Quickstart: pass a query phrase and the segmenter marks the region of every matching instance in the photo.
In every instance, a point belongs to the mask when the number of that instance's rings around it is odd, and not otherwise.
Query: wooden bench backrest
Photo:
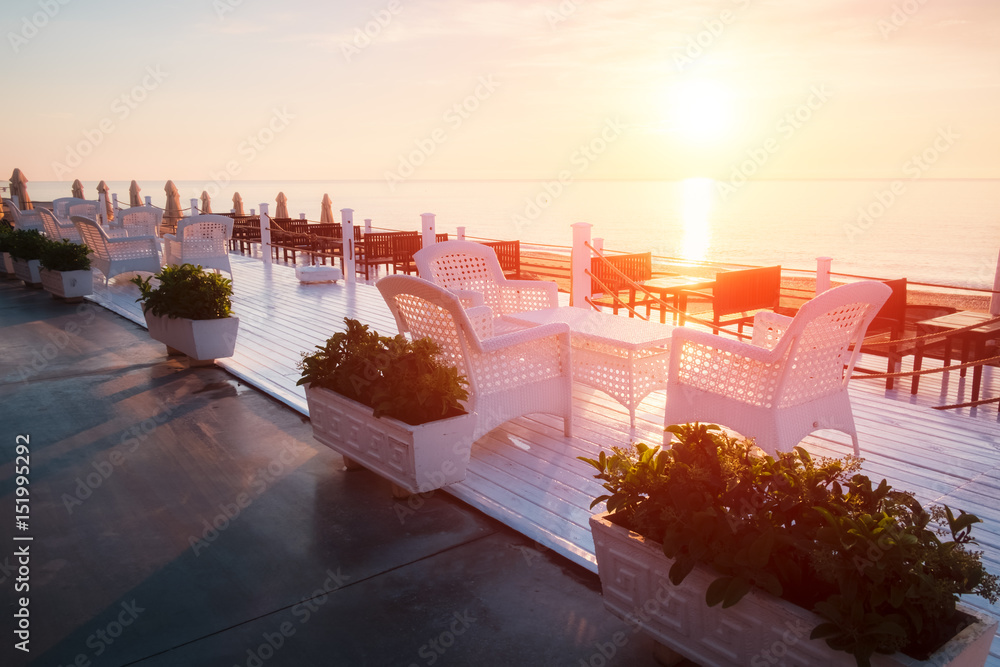
[[[598,282],[599,281],[612,291],[619,291],[626,287],[626,281],[611,267],[615,267],[633,281],[639,282],[651,279],[651,252],[633,254],[613,255],[602,257],[593,257],[591,263],[591,272],[593,276],[591,290],[593,294],[605,291]]]
[[[482,244],[494,249],[501,268],[506,273],[514,273],[515,280],[520,278],[520,243],[518,239],[513,241],[501,241],[485,242]]]
[[[779,306],[780,298],[781,266],[767,267],[721,272],[716,275],[713,291],[713,313],[716,318],[730,314],[763,309],[773,310]]]

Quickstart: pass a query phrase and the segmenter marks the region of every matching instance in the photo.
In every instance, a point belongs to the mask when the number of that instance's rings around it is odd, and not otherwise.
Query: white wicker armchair
[[[43,209],[38,209],[43,224],[45,235],[55,241],[65,239],[75,243],[81,243],[81,238],[78,231],[72,222],[64,222],[60,220],[50,211]]]
[[[155,236],[110,238],[104,229],[93,220],[78,216],[72,216],[72,220],[85,244],[90,248],[91,263],[105,275],[105,285],[110,278],[123,273],[143,271],[156,274],[160,269],[159,245]]]
[[[484,304],[490,307],[495,317],[517,312],[558,307],[558,286],[552,282],[529,280],[509,280],[505,276],[493,249],[483,244],[458,240],[436,243],[420,250],[413,255],[419,276],[457,294],[467,303]]]
[[[11,220],[15,229],[24,229],[28,230],[33,229],[40,232],[44,231],[44,226],[40,208],[29,210],[21,210],[16,206],[12,200],[6,198],[2,200],[5,217]]]
[[[208,214],[189,217],[179,220],[176,234],[164,234],[164,264],[182,264],[187,263],[208,269],[223,270],[232,274],[228,250],[228,243],[232,235],[234,220],[228,216]]]
[[[109,235],[113,237],[124,236],[158,236],[159,227],[162,217],[162,210],[152,206],[140,206],[119,210],[114,220],[106,229]]]
[[[65,197],[53,200],[52,205],[52,210],[56,217],[62,221],[66,221],[70,220],[71,215],[78,215],[96,220],[96,214],[98,202],[74,197]],[[87,205],[90,208],[79,208],[74,211],[70,210],[73,206]]]
[[[673,329],[665,417],[665,425],[698,421],[719,423],[756,440],[758,446],[770,454],[791,449],[811,432],[822,429],[834,429],[850,434],[856,456],[860,450],[847,387],[866,328],[892,291],[882,283],[866,281],[832,288],[803,305],[794,318],[764,311],[754,317],[752,341],[747,343],[683,327]]]
[[[489,327],[493,317],[489,307],[479,305],[465,310],[456,295],[430,282],[413,276],[392,275],[379,280],[377,286],[395,318],[400,332],[409,332],[413,338],[429,337],[441,346],[444,357],[452,362],[469,381],[469,411],[477,414],[474,435],[476,440],[500,424],[522,415],[534,413],[547,413],[564,417],[564,434],[570,436],[572,425],[572,378],[569,327],[564,324],[552,324],[482,339],[476,332]]]

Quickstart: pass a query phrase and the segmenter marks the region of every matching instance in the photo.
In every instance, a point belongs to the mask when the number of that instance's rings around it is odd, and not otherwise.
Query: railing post
[[[364,234],[367,234],[366,235],[371,233],[371,225],[372,219],[369,218],[364,220]]]
[[[466,228],[465,226],[458,226],[456,235],[458,240],[465,240]]]
[[[116,220],[119,219],[119,206],[118,197],[116,193],[112,193],[112,197],[113,215]]]
[[[1000,315],[1000,294],[997,293],[1000,292],[1000,255],[998,255],[997,265],[993,287],[994,293],[991,295],[989,312],[994,315]]]
[[[260,226],[261,246],[263,254],[263,260],[265,265],[269,265],[272,263],[271,250],[270,221],[268,214],[268,203],[260,203]],[[253,211],[251,208],[251,215],[253,215]]]
[[[816,257],[817,265],[815,294],[818,295],[826,291],[830,288],[830,272],[832,257]]]
[[[587,300],[591,295],[591,277],[586,273],[590,270],[591,258],[591,250],[585,245],[590,241],[592,224],[583,222],[579,222],[571,225],[573,229],[573,239],[571,259],[571,282],[570,305],[583,308],[589,308]]]
[[[145,205],[148,206],[152,206],[152,200],[151,196],[145,196]]]
[[[106,195],[102,192],[100,192],[98,198],[98,202],[97,221],[99,225],[104,226],[108,224],[106,209],[107,208]]]
[[[353,216],[353,209],[347,208],[341,209],[342,221],[343,265],[343,270],[345,283],[350,284],[356,282],[354,247]]]
[[[200,202],[197,198],[191,198],[190,203],[191,215],[196,216],[200,214],[199,206]]]
[[[596,251],[603,253],[603,246],[604,238],[594,238],[592,244],[592,245]]]
[[[299,215],[299,219],[303,221],[307,220],[306,219],[306,214],[304,213],[300,213]]]
[[[421,213],[422,233],[423,247],[428,247],[434,244],[436,240],[435,219],[435,214],[431,213]]]

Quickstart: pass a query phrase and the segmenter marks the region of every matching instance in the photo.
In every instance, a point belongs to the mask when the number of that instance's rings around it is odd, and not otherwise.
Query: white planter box
[[[0,253],[0,271],[9,279],[15,279],[16,277],[14,272],[13,259],[9,253],[5,252]]]
[[[31,287],[40,288],[42,285],[40,274],[40,260],[24,260],[17,258],[13,258],[13,264],[14,272],[17,279],[22,280],[27,286]]]
[[[727,609],[706,606],[705,597],[707,586],[718,576],[697,566],[678,587],[670,583],[668,573],[673,561],[663,554],[661,546],[607,520],[605,513],[590,518],[605,605],[612,613],[641,628],[660,643],[698,664],[740,667],[777,664],[802,666],[815,665],[852,667],[857,663],[852,655],[829,649],[824,640],[809,640],[809,634],[822,620],[811,612],[759,590],[753,590],[738,603]],[[974,617],[975,621],[924,662],[901,654],[872,656],[874,667],[905,666],[983,667],[998,625],[996,620],[977,610],[960,604],[961,611]]]
[[[194,320],[183,318],[172,318],[157,316],[147,312],[145,317],[150,337],[194,359],[203,361],[229,357],[234,353],[239,321],[237,317],[207,320]]]
[[[71,271],[52,271],[42,268],[40,272],[42,283],[46,291],[50,292],[53,296],[68,300],[81,301],[83,297],[93,293],[93,274],[91,269]]]
[[[473,414],[467,414],[414,426],[387,417],[375,418],[371,408],[329,390],[307,386],[306,393],[310,417],[316,439],[339,453],[413,493],[430,491],[464,479],[470,455],[475,419]]]

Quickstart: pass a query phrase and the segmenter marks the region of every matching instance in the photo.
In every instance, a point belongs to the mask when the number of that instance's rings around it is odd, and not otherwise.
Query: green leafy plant
[[[51,242],[37,230],[16,229],[9,233],[8,238],[6,243],[7,251],[15,258],[27,261],[40,259],[45,248]]]
[[[877,487],[860,471],[860,458],[813,459],[804,448],[765,457],[750,440],[733,438],[714,425],[693,424],[668,427],[678,438],[667,451],[639,443],[630,449],[612,448],[610,455],[602,451],[598,459],[580,458],[596,468],[607,492],[591,505],[606,501],[610,520],[663,544],[664,555],[674,560],[668,576],[678,585],[698,563],[719,573],[706,592],[707,605],[733,606],[754,586],[814,611],[825,620],[813,630],[812,638],[824,638],[831,648],[854,654],[858,665],[869,665],[872,654],[901,651],[923,660],[968,621],[955,607],[960,595],[974,592],[995,603],[1000,595],[999,580],[984,569],[969,530],[980,519],[963,511],[956,517],[948,507],[925,509],[908,493],[893,490],[884,479]]]
[[[13,229],[5,224],[0,224],[0,252],[5,252],[9,253],[12,239],[12,235]]]
[[[86,270],[91,268],[91,263],[89,257],[90,250],[86,245],[74,243],[64,239],[57,242],[53,241],[46,244],[41,255],[41,266],[50,271],[67,271]]]
[[[185,264],[178,266],[165,266],[152,278],[135,277],[130,281],[139,287],[140,296],[135,300],[143,304],[143,310],[157,316],[198,320],[222,319],[231,316],[232,281],[221,275],[203,270],[201,266]],[[154,286],[152,279],[158,281]]]
[[[306,384],[331,390],[372,408],[375,417],[388,416],[412,425],[416,425],[464,413],[461,401],[468,400],[467,382],[454,367],[439,360],[440,347],[429,339],[420,339],[410,342],[403,336],[387,337],[381,336],[356,320],[345,318],[346,330],[335,334],[311,354],[304,354],[298,366],[302,372],[298,385]]]

